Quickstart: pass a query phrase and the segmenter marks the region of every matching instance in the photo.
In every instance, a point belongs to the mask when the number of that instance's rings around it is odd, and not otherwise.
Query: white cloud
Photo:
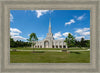
[[[60,38],[62,36],[61,33],[62,32],[59,32],[55,33],[53,37],[56,39]]]
[[[90,28],[85,28],[82,30],[86,31],[90,30]]]
[[[80,36],[76,36],[76,39],[80,40],[82,37],[86,39],[90,39],[90,28],[80,28],[82,29],[78,29],[74,32],[76,33]]]
[[[22,33],[19,29],[15,28],[10,28],[10,35],[13,36],[19,36],[20,33]]]
[[[12,37],[15,41],[20,40],[25,40],[28,39],[21,36],[12,36]]]
[[[55,33],[53,37],[58,40],[63,40],[64,39],[61,34],[61,32],[56,32],[58,33]]]
[[[67,37],[69,32],[64,32],[66,33],[61,34],[61,32],[56,32],[58,33],[55,33],[53,37],[55,38],[53,39],[64,40],[65,38],[63,37]]]
[[[74,21],[76,20],[72,19],[70,21],[65,23],[65,27],[66,26],[71,24],[76,22]]]
[[[42,16],[48,12],[51,14],[51,13],[55,11],[53,10],[31,10],[31,12],[36,12],[37,16],[37,18],[41,18],[39,17]]]
[[[37,15],[37,19],[38,18],[44,14],[45,14],[50,10],[36,10]]]
[[[90,35],[90,32],[85,32],[80,35]]]
[[[85,14],[82,15],[78,17],[77,16],[77,20],[82,20],[84,18]]]
[[[11,38],[13,38],[15,41],[20,40],[26,40],[28,38],[25,38],[19,35],[21,33],[22,33],[19,29],[15,28],[10,28],[10,32]]]
[[[76,36],[75,39],[80,41],[82,39],[80,38],[85,38],[85,36]]]
[[[66,32],[62,34],[64,35],[63,36],[67,37],[69,33],[70,32]]]
[[[13,16],[10,12],[10,21],[13,22]]]
[[[15,28],[10,28],[10,30],[11,32],[22,33],[19,29]]]
[[[59,38],[57,39],[59,40],[63,40],[65,39],[61,37]]]
[[[19,33],[11,32],[10,33],[11,36],[19,35]]]
[[[84,36],[89,35],[90,35],[90,28],[85,28],[81,29],[78,29],[74,32],[77,33],[81,35],[86,35]]]

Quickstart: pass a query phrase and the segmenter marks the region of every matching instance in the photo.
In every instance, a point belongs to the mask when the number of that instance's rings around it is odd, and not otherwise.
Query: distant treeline
[[[85,40],[84,38],[80,38],[82,39],[78,41],[79,40],[76,40],[74,36],[70,33],[69,33],[67,37],[66,37],[64,42],[66,42],[66,46],[67,44],[68,48],[71,47],[81,47],[79,48],[83,47],[87,47],[90,48],[90,40]],[[35,45],[35,43],[29,43],[33,41],[39,40],[38,39],[35,33],[33,33],[29,36],[31,37],[28,39],[29,42],[24,42],[20,40],[21,41],[16,40],[18,41],[14,41],[14,39],[10,37],[10,47],[31,47],[32,44]]]
[[[90,40],[82,40],[85,38],[81,38],[81,40],[79,41],[75,40],[75,43],[71,45],[70,43],[69,47],[86,47],[90,48]]]
[[[16,47],[31,47],[31,43],[29,42],[24,42],[20,40],[21,41],[16,40],[18,41],[14,41],[13,38],[10,38],[10,46],[11,48]]]
[[[69,43],[69,45],[67,42],[68,47],[90,47],[90,40],[84,40],[84,38],[80,38],[82,39],[79,41],[75,40],[74,45],[73,43]],[[16,40],[18,41],[14,41],[13,38],[10,38],[10,47],[31,47],[31,43],[29,42],[24,42],[20,40],[21,41]]]
[[[71,47],[81,47],[79,48],[84,47],[88,47],[89,49],[90,45],[90,40],[86,40],[82,37],[79,41],[75,39],[75,38],[70,32],[67,37],[65,39],[66,45],[67,43],[68,48]]]

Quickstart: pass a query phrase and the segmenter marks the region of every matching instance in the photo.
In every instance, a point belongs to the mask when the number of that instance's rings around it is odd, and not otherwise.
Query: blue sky
[[[46,36],[47,32],[48,34],[49,22],[49,18],[51,18],[51,22],[53,37],[56,39],[65,39],[68,35],[68,33],[70,33],[78,40],[80,40],[83,36],[86,39],[90,39],[90,10],[10,10],[10,34],[12,38],[14,38],[15,42],[17,40],[28,41],[25,39],[28,39],[30,34],[32,33],[36,33],[37,36],[39,40],[43,40]]]

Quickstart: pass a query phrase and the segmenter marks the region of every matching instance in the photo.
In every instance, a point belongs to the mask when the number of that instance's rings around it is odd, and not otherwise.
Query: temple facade
[[[40,41],[35,41],[35,45],[34,48],[67,48],[67,46],[66,42],[63,41],[65,40],[55,40],[51,31],[51,20],[49,20],[49,30],[47,34],[46,38]]]

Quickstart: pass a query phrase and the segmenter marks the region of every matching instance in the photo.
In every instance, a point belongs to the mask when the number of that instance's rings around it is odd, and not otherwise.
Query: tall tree
[[[10,37],[10,47],[16,47],[15,42],[13,39],[13,38]]]
[[[38,40],[38,39],[35,33],[31,33],[30,36],[29,40],[28,38],[27,40],[32,43],[32,47],[34,48],[35,42],[33,42]]]
[[[74,47],[75,43],[75,37],[70,33],[69,32],[68,37],[66,37],[65,41],[68,46],[68,49],[70,47]]]
[[[85,40],[85,43],[86,47],[90,48],[90,40]]]
[[[83,38],[82,37],[80,43],[81,41],[81,47],[85,47],[86,46],[85,43],[85,39]]]

